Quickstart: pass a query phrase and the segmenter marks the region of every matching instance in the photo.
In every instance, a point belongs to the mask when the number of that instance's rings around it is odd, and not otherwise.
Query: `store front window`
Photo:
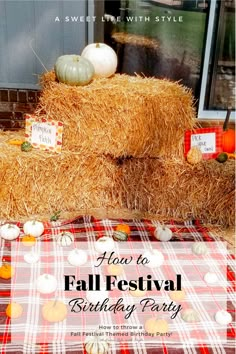
[[[211,118],[209,111],[221,110],[222,116],[215,114],[215,118],[222,118],[229,105],[234,108],[235,91],[233,86],[235,77],[234,62],[234,10],[234,1],[214,1],[214,8],[211,1],[203,0],[156,0],[148,1],[120,0],[122,1],[105,0],[104,7],[106,18],[104,25],[104,38],[106,42],[114,47],[118,54],[119,62],[118,72],[132,75],[136,74],[161,78],[166,78],[176,81],[192,89],[199,111],[203,117],[206,110],[206,118]],[[208,63],[205,59],[208,52]],[[211,38],[209,38],[209,28],[211,32]],[[204,90],[204,97],[201,95]],[[205,81],[203,86],[203,77]]]

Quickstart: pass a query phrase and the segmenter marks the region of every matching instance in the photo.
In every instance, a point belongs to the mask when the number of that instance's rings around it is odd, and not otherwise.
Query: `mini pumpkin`
[[[115,52],[111,47],[104,43],[93,43],[88,45],[87,45],[82,52],[81,56],[84,58],[88,59],[93,65],[95,72],[95,77],[107,77],[105,78],[112,76],[116,71],[118,61],[117,60],[117,56]]]
[[[56,76],[59,82],[74,86],[82,86],[88,84],[92,79],[94,75],[94,68],[92,63],[84,57],[77,55],[63,55],[58,58],[56,62],[54,67]]]
[[[24,259],[26,263],[30,264],[34,264],[38,262],[40,258],[38,254],[34,252],[28,252],[30,253],[26,253],[24,256]]]
[[[184,290],[182,289],[183,290],[170,291],[169,295],[171,299],[172,300],[176,302],[180,302],[184,300],[186,296],[186,294]]]
[[[32,235],[30,236],[38,237],[42,235],[44,231],[44,226],[42,222],[35,220],[31,220],[26,222],[25,222],[23,226],[24,233],[27,235]]]
[[[98,301],[102,303],[105,299],[109,298],[109,293],[106,289],[102,288],[101,290],[88,291],[86,292],[86,296],[87,300],[93,304],[97,304]]]
[[[181,317],[185,322],[190,323],[199,322],[200,320],[200,319],[199,315],[197,311],[191,308],[186,308],[188,309],[182,310],[181,315]]]
[[[21,316],[23,312],[23,308],[21,304],[14,302],[13,302],[9,304],[8,305],[6,309],[6,315],[11,318],[16,319],[20,317],[21,317]]]
[[[23,245],[27,247],[29,247],[33,246],[36,242],[36,238],[34,236],[30,235],[24,235],[21,240]]]
[[[117,275],[117,276],[121,275],[124,271],[123,267],[119,264],[115,265],[114,264],[110,264],[109,266],[108,264],[107,270],[110,275]]]
[[[62,321],[66,318],[67,314],[67,306],[62,302],[58,300],[51,300],[49,301],[43,305],[42,310],[42,314],[43,318],[49,322],[53,323]]]
[[[123,241],[127,241],[128,239],[128,234],[122,231],[114,231],[113,235],[113,239],[116,241],[123,242]]]
[[[114,249],[115,245],[114,241],[111,237],[105,236],[104,236],[100,238],[95,242],[95,248],[97,252],[102,253],[106,252],[110,252]]]
[[[59,246],[66,247],[70,246],[74,241],[74,236],[71,232],[65,231],[61,233],[57,236],[57,243]]]
[[[96,332],[94,336],[89,336],[85,338],[85,344],[84,342],[85,349],[88,354],[103,354],[107,353],[109,349],[109,345],[110,345],[108,341],[104,336],[100,335],[99,336]]]
[[[153,249],[149,251],[147,251],[143,254],[143,258],[148,258],[146,259],[150,262],[145,264],[147,267],[152,268],[160,267],[164,262],[164,257],[162,253],[158,250],[157,249]]]
[[[169,241],[172,237],[172,233],[171,229],[164,225],[158,225],[155,231],[154,230],[154,234],[155,238],[161,241]]]
[[[125,224],[118,224],[116,227],[116,231],[120,231],[125,233],[129,236],[131,232],[129,225]]]
[[[129,291],[130,295],[132,295],[134,297],[142,297],[146,295],[146,291],[144,290],[137,289],[135,290],[131,290]]]
[[[15,271],[14,267],[9,264],[10,263],[3,262],[0,268],[0,278],[7,279],[9,279],[13,277],[15,273]]]
[[[0,235],[3,239],[8,240],[12,240],[16,239],[19,235],[20,234],[20,230],[18,226],[13,224],[6,224],[2,226],[1,225],[0,231]]]
[[[222,150],[225,152],[230,153],[234,153],[235,151],[235,130],[231,129],[228,129],[228,125],[231,113],[231,109],[229,109],[228,108],[227,113],[223,126],[222,145]]]
[[[146,331],[151,334],[165,333],[168,332],[169,327],[167,321],[163,319],[158,319],[154,317],[153,318],[149,318],[145,323],[145,327],[144,325]]]
[[[43,294],[48,294],[54,292],[57,288],[57,282],[56,278],[52,275],[48,274],[43,274],[39,276],[36,282],[36,287],[39,292]]]
[[[68,255],[68,262],[72,265],[76,267],[78,267],[85,264],[87,262],[88,256],[86,251],[78,249],[73,249],[75,250],[70,251]]]
[[[192,246],[192,252],[196,255],[206,255],[208,252],[208,248],[205,243],[206,242],[194,242]]]
[[[202,153],[199,147],[195,146],[194,147],[190,147],[192,148],[188,151],[187,155],[187,159],[188,163],[192,164],[193,165],[200,163],[202,160]]]
[[[219,324],[223,326],[227,326],[229,324],[233,321],[232,315],[228,312],[224,310],[220,310],[216,312],[215,317],[215,321]]]
[[[26,141],[22,143],[21,146],[21,151],[26,152],[27,152],[31,151],[33,147],[31,143]]]

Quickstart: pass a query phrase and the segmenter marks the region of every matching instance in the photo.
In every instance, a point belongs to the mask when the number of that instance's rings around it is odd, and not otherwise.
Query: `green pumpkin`
[[[33,147],[32,147],[31,143],[27,142],[23,142],[21,145],[21,150],[25,152],[27,152],[31,151]]]
[[[78,86],[82,86],[88,84],[92,79],[94,75],[94,68],[91,62],[85,58],[78,55],[63,55],[58,58],[56,62],[54,67],[56,76],[58,81],[69,85]]]
[[[113,235],[113,239],[116,241],[127,241],[128,239],[128,234],[126,232],[120,231],[114,231]]]

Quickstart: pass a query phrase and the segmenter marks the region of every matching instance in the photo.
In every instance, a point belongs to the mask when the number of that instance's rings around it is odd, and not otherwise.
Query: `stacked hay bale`
[[[50,72],[43,76],[43,90],[36,114],[39,121],[43,118],[61,121],[64,125],[63,146],[62,154],[58,155],[35,150],[28,153],[21,153],[18,147],[8,145],[9,134],[0,134],[0,179],[3,183],[0,193],[1,217],[19,219],[26,216],[52,214],[56,209],[75,214],[76,210],[83,209],[85,213],[92,208],[119,209],[126,208],[144,213],[151,213],[162,218],[179,218],[184,219],[201,218],[206,221],[230,224],[234,223],[234,166],[231,161],[221,166],[214,161],[203,162],[193,168],[185,162],[183,154],[183,142],[185,129],[193,129],[196,123],[191,92],[179,84],[163,80],[117,75],[111,78],[94,80],[91,84],[83,87],[72,87],[56,82],[54,73]]]

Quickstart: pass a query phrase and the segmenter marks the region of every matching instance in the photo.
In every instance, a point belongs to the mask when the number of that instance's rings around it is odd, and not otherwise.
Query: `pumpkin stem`
[[[57,297],[54,301],[53,306],[54,307],[55,307],[58,301]]]
[[[100,48],[100,43],[96,43],[96,47],[95,45],[96,48]]]
[[[231,112],[231,110],[233,109],[229,108],[228,107],[226,116],[223,126],[223,130],[226,131],[228,127],[228,123],[230,118]]]

